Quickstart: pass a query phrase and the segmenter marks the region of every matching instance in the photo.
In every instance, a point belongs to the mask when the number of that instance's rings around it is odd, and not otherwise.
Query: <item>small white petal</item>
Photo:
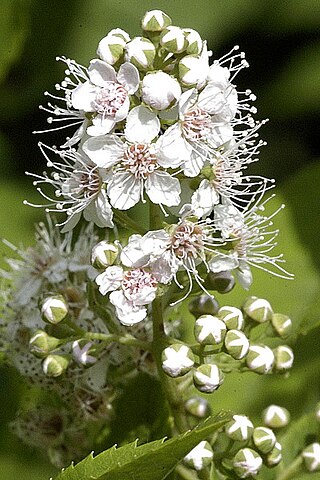
[[[88,74],[90,79],[92,83],[101,87],[105,87],[107,82],[116,82],[116,74],[114,68],[110,65],[103,61],[98,59],[94,59],[90,61],[88,69]]]
[[[141,190],[141,181],[131,174],[126,172],[116,172],[111,181],[108,185],[107,190],[110,200],[111,205],[115,208],[122,210],[126,210],[132,207],[139,202],[140,198]]]
[[[140,81],[138,69],[132,64],[127,61],[120,66],[119,71],[117,75],[117,79],[119,83],[125,87],[129,94],[134,94],[137,90],[139,86],[139,81]]]
[[[168,206],[177,206],[180,202],[180,196],[181,190],[179,180],[170,176],[167,172],[159,171],[155,171],[151,174],[150,174],[145,183],[145,189],[147,194],[152,202],[156,204],[162,204]]]
[[[92,137],[85,141],[82,147],[83,150],[88,156],[98,167],[103,168],[109,168],[114,165],[120,160],[123,155],[124,149],[124,145],[119,138],[115,135],[103,135],[105,136]]]
[[[93,103],[95,100],[97,93],[99,89],[94,85],[93,86],[91,82],[87,81],[87,82],[81,84],[76,87],[72,92],[71,99],[73,108],[87,112],[94,112],[95,110]]]
[[[128,115],[125,130],[125,136],[127,140],[133,143],[150,143],[158,134],[160,130],[160,122],[156,114],[147,108],[143,106],[137,106],[132,109]]]

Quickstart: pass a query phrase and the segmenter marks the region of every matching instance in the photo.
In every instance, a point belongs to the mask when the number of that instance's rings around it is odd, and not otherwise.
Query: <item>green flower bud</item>
[[[86,366],[90,366],[97,361],[97,357],[96,346],[93,342],[83,339],[84,340],[78,340],[73,342],[72,347],[72,351],[74,359],[80,364]]]
[[[200,418],[205,418],[209,416],[211,412],[211,408],[208,402],[208,401],[201,397],[193,397],[189,399],[188,399],[186,403],[185,404],[185,408],[187,412],[195,417]]]
[[[294,359],[294,355],[292,350],[290,347],[285,345],[280,345],[282,346],[279,346],[273,350],[275,358],[275,369],[282,372],[282,371],[286,371],[292,368],[293,363]]]
[[[215,345],[223,342],[226,332],[226,327],[224,322],[216,317],[211,315],[202,315],[196,320],[194,330],[194,334],[196,339],[200,344],[207,345]]]
[[[41,312],[42,319],[46,322],[53,324],[57,324],[63,320],[64,320],[68,313],[68,307],[66,301],[62,295],[56,295],[47,298],[42,305]]]
[[[180,80],[183,86],[190,87],[202,88],[205,84],[208,72],[208,62],[205,63],[202,57],[197,55],[187,55],[180,60],[179,65],[178,72]]]
[[[213,451],[210,444],[206,441],[201,441],[198,445],[189,452],[184,458],[184,463],[188,466],[198,471],[199,471],[211,464],[213,457]]]
[[[278,442],[276,442],[273,448],[270,453],[266,456],[265,461],[265,462],[268,467],[272,467],[276,466],[281,462],[282,458],[282,447],[280,443]]]
[[[219,309],[218,316],[221,320],[223,320],[226,325],[227,329],[233,329],[240,330],[243,328],[244,324],[244,319],[243,314],[241,310],[235,307],[229,306],[224,306]]]
[[[196,297],[190,302],[188,307],[190,312],[197,318],[203,315],[207,314],[214,315],[218,312],[219,306],[218,302],[215,298],[211,296],[206,294],[201,295]]]
[[[320,444],[318,443],[313,443],[305,448],[302,452],[302,456],[304,461],[305,468],[310,472],[320,471]]]
[[[273,352],[270,348],[265,345],[251,345],[246,358],[246,362],[249,369],[257,373],[261,374],[265,374],[269,373],[272,369],[274,362],[274,356]]]
[[[263,422],[267,426],[271,428],[280,428],[285,426],[289,424],[290,418],[290,413],[286,408],[275,405],[271,405],[265,409],[262,413]]]
[[[292,322],[290,318],[286,315],[285,315],[278,313],[274,313],[271,318],[271,322],[278,335],[282,337],[285,337],[291,334],[292,330]]]
[[[91,262],[94,267],[100,269],[104,269],[109,266],[113,265],[118,255],[119,251],[118,247],[105,241],[102,241],[93,247],[91,255]]]
[[[135,65],[139,70],[145,70],[149,69],[152,65],[155,57],[155,47],[152,42],[148,39],[143,37],[135,37],[134,39],[127,43],[125,48],[126,52],[125,55],[125,59]]]
[[[54,337],[48,335],[45,331],[41,330],[37,330],[30,339],[29,344],[29,348],[31,353],[40,358],[46,357],[51,351],[55,349],[61,344],[61,340]]]
[[[273,449],[276,443],[276,437],[274,433],[270,428],[264,427],[256,427],[253,432],[253,442],[255,446],[259,451],[260,452],[264,454],[270,453]]]
[[[241,415],[233,415],[232,420],[226,424],[225,428],[225,432],[228,437],[235,441],[245,441],[251,438],[254,428],[253,424],[247,416]]]
[[[233,289],[235,285],[235,281],[233,276],[230,271],[223,271],[215,273],[210,271],[205,280],[204,287],[210,290],[214,290],[222,294],[228,293]]]
[[[120,29],[114,29],[110,32],[100,41],[98,45],[97,52],[98,56],[104,61],[112,65],[116,63],[120,59],[124,52],[124,48],[126,44],[130,39],[129,35],[124,31]]]
[[[183,31],[180,27],[174,26],[169,26],[163,30],[160,36],[160,43],[168,52],[175,53],[181,53],[185,51],[188,46],[188,43],[186,39],[185,35]]]
[[[194,358],[193,354],[191,350],[188,346],[181,344],[173,344],[163,350],[162,355],[162,368],[169,376],[174,377],[182,376],[191,370],[194,364]]]
[[[211,393],[217,389],[223,382],[224,378],[223,374],[218,367],[214,364],[204,364],[197,367],[194,371],[193,377],[195,386],[198,390],[204,393]]]
[[[261,456],[257,452],[250,448],[243,448],[238,451],[233,460],[233,467],[236,474],[241,478],[246,478],[251,477],[257,475],[261,468],[263,462]]]
[[[247,354],[249,350],[249,341],[247,337],[246,337],[244,333],[238,330],[229,330],[226,335],[224,343],[227,351],[234,359],[239,360],[244,358]]]
[[[267,321],[271,320],[273,312],[270,304],[267,300],[259,298],[253,296],[248,298],[245,302],[243,306],[243,310],[247,315],[251,319],[259,323],[263,323]]]
[[[141,21],[142,29],[148,32],[161,32],[165,28],[172,24],[171,18],[165,13],[160,10],[150,10],[152,11],[147,11]]]
[[[52,354],[47,356],[44,360],[42,364],[42,367],[45,374],[49,377],[57,377],[63,374],[66,370],[69,364],[69,360],[66,356],[58,355],[54,355]]]
[[[188,44],[186,52],[188,54],[193,54],[197,55],[201,53],[203,47],[203,43],[200,34],[196,31],[192,29],[188,28],[183,28],[183,32],[186,38]]]

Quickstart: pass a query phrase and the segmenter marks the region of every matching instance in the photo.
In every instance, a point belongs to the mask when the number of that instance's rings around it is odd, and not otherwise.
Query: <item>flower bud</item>
[[[180,27],[174,26],[169,26],[164,29],[160,36],[160,43],[167,51],[175,54],[177,53],[181,53],[187,49],[188,45],[187,40],[183,31]]]
[[[280,443],[278,442],[276,442],[273,448],[270,453],[266,456],[265,461],[267,466],[270,467],[274,467],[276,466],[281,462],[282,458],[282,447]]]
[[[199,89],[203,87],[206,81],[208,70],[208,64],[205,64],[202,57],[195,55],[187,55],[180,60],[178,70],[179,78],[183,86],[188,87],[195,87]]]
[[[250,344],[248,339],[244,333],[238,330],[229,330],[226,335],[224,343],[227,351],[234,359],[239,360],[244,358],[248,354]]]
[[[51,351],[55,349],[61,344],[61,340],[54,337],[50,336],[43,330],[37,330],[31,338],[29,342],[29,346],[30,352],[34,354],[37,357],[42,358],[47,356]]]
[[[187,41],[188,45],[186,51],[187,54],[191,54],[198,55],[201,53],[203,47],[203,43],[199,33],[196,30],[188,28],[183,28],[183,32]]]
[[[54,355],[52,354],[47,356],[44,360],[42,364],[42,367],[45,374],[49,377],[57,377],[63,374],[66,370],[69,364],[69,360],[67,357],[60,355]]]
[[[264,427],[256,427],[253,432],[253,442],[255,446],[262,454],[266,454],[271,452],[273,449],[276,443],[276,437],[274,433],[270,428]]]
[[[320,471],[320,444],[318,443],[313,443],[308,446],[302,451],[302,455],[304,462],[305,468],[310,472]]]
[[[208,402],[208,401],[201,397],[193,397],[189,399],[188,399],[186,403],[185,404],[185,408],[187,412],[195,417],[200,418],[205,418],[210,415],[211,411],[211,408]]]
[[[191,314],[197,318],[201,316],[206,314],[215,315],[219,309],[219,305],[217,301],[213,296],[205,294],[196,297],[189,303],[188,307]]]
[[[274,356],[273,352],[270,348],[265,345],[252,345],[249,347],[249,351],[246,358],[246,362],[249,369],[257,373],[266,374],[270,372],[273,366],[274,360]]]
[[[124,48],[127,42],[130,41],[130,37],[125,32],[120,29],[115,29],[106,36],[99,42],[97,50],[97,54],[101,59],[109,64],[113,65],[120,59],[124,52]]]
[[[148,39],[143,37],[136,37],[128,43],[127,43],[125,48],[126,50],[125,59],[135,65],[139,69],[144,70],[150,68],[153,63],[155,56],[155,47],[152,42]]]
[[[91,255],[91,262],[94,267],[100,269],[104,269],[109,266],[113,265],[118,255],[119,251],[118,247],[105,241],[102,241],[93,247]]]
[[[236,474],[241,478],[246,478],[251,477],[257,475],[262,466],[263,461],[259,454],[251,448],[243,448],[238,451],[233,460],[233,467]]]
[[[62,295],[56,295],[47,298],[42,305],[41,312],[42,319],[46,322],[53,324],[57,324],[63,320],[64,320],[68,313],[68,307],[66,301]]]
[[[233,276],[230,271],[222,271],[217,273],[213,272],[210,272],[205,279],[205,283],[204,285],[206,289],[218,291],[219,293],[224,294],[229,292],[233,289],[235,285],[235,281]]]
[[[258,298],[253,296],[248,298],[245,302],[243,306],[243,310],[247,315],[251,319],[259,323],[263,323],[267,321],[271,320],[273,312],[270,304],[267,300]]]
[[[221,320],[223,320],[226,325],[227,329],[233,329],[240,330],[243,328],[244,324],[244,319],[243,314],[241,310],[235,307],[229,306],[224,306],[219,309],[218,316]]]
[[[86,366],[90,366],[97,361],[97,357],[95,356],[96,352],[96,347],[93,342],[84,339],[78,340],[73,342],[72,347],[72,351],[74,359],[80,364]]]
[[[274,365],[276,370],[281,372],[286,371],[292,368],[293,363],[294,359],[294,355],[292,350],[289,346],[283,345],[281,345],[274,349],[273,351],[275,358],[275,365]]]
[[[223,374],[218,367],[214,364],[203,364],[198,367],[194,371],[193,377],[195,386],[198,390],[204,393],[211,393],[217,389],[223,382],[224,378]]]
[[[162,368],[169,376],[174,377],[182,376],[191,370],[194,364],[194,358],[193,354],[191,350],[188,346],[181,344],[172,344],[172,345],[164,349],[162,353]]]
[[[196,320],[194,328],[194,335],[196,339],[200,344],[205,345],[215,345],[221,343],[224,339],[226,332],[226,327],[224,322],[216,317],[211,315],[202,315]]]
[[[210,444],[206,441],[202,441],[186,455],[183,460],[186,465],[198,471],[199,471],[206,467],[210,465],[213,458],[213,451]]]
[[[273,326],[279,336],[284,337],[285,337],[291,334],[292,330],[292,322],[290,318],[286,315],[285,315],[278,313],[273,313],[271,319],[272,326]]]
[[[160,10],[150,10],[152,11],[147,11],[141,21],[142,29],[148,32],[161,32],[165,28],[172,24],[171,18],[165,13]]]
[[[271,405],[265,409],[262,413],[263,422],[267,426],[271,428],[280,428],[285,426],[289,424],[290,418],[290,413],[286,408],[275,405]]]
[[[254,428],[253,424],[247,416],[241,415],[233,415],[232,420],[226,424],[225,428],[225,432],[228,437],[235,441],[245,441],[251,438]]]
[[[181,88],[177,80],[166,73],[160,71],[153,73],[148,73],[144,78],[142,82],[142,101],[156,110],[164,110],[173,106],[179,99],[181,95]]]

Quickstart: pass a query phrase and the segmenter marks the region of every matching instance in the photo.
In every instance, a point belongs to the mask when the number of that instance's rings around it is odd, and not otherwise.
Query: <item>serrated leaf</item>
[[[199,442],[213,433],[227,423],[231,417],[230,413],[224,412],[209,418],[206,421],[194,429],[169,440],[158,440],[139,446],[134,442],[118,448],[115,446],[103,452],[95,457],[91,454],[78,464],[70,466],[59,474],[56,480],[152,480],[164,480],[189,451],[193,449]]]

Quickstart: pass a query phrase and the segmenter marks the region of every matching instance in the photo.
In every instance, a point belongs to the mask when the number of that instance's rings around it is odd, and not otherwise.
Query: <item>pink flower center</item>
[[[150,151],[149,145],[140,144],[136,144],[128,147],[125,152],[123,157],[122,164],[124,168],[138,179],[145,179],[158,167],[156,155]]]
[[[157,287],[157,282],[155,278],[151,273],[146,271],[142,268],[137,268],[126,272],[122,281],[122,287],[124,291],[125,297],[134,302],[137,298],[141,298],[145,294],[147,294],[151,291],[155,291]]]
[[[184,115],[184,119],[182,123],[182,127],[183,133],[186,138],[191,141],[195,141],[200,140],[206,137],[210,134],[211,130],[211,119],[210,115],[199,107],[195,107],[195,108],[188,112]]]
[[[191,257],[195,258],[199,256],[199,251],[203,250],[203,234],[202,229],[198,226],[190,223],[186,223],[177,227],[172,238],[172,242],[171,247],[173,251],[177,258],[182,259],[186,258]]]
[[[117,83],[113,82],[109,82],[108,85],[100,89],[96,96],[95,101],[95,108],[98,113],[107,116],[114,116],[124,103],[128,95],[126,89],[121,85]]]

